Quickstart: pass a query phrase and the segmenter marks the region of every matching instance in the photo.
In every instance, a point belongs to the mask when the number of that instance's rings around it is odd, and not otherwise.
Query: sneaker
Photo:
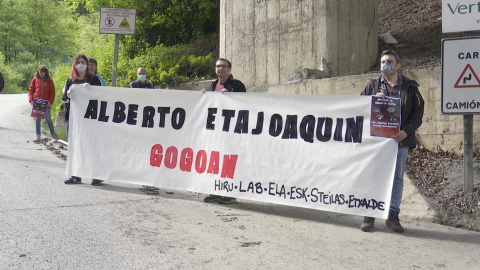
[[[236,198],[230,197],[221,197],[218,201],[218,203],[222,204],[226,204],[235,203],[237,202]]]
[[[53,142],[57,142],[58,140],[58,138],[56,134],[52,134],[52,138]]]
[[[374,226],[375,218],[371,217],[364,217],[364,222],[361,224],[360,229],[365,232],[369,232]]]
[[[206,197],[204,199],[205,202],[216,202],[222,197],[220,196],[211,194]]]
[[[399,213],[390,212],[387,220],[386,221],[386,226],[393,231],[398,233],[402,233],[404,232],[404,228],[401,225],[398,217]]]
[[[71,177],[63,182],[66,184],[79,184],[81,183],[81,179],[80,177],[72,176]]]
[[[41,136],[42,135],[38,134],[37,133],[36,138],[33,142],[37,143],[41,142]]]
[[[92,179],[91,185],[96,186],[101,185],[103,181],[104,180]]]

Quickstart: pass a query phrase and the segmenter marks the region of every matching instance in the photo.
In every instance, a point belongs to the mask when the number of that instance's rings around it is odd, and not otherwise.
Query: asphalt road
[[[426,205],[420,202],[414,191],[405,198],[401,219],[406,231],[403,235],[392,232],[384,226],[384,220],[377,220],[375,231],[367,233],[358,230],[362,217],[243,200],[231,205],[208,204],[203,202],[204,194],[179,191],[167,192],[161,188],[159,195],[150,195],[139,190],[140,186],[110,182],[98,187],[91,186],[87,180],[81,185],[64,185],[66,162],[44,145],[31,142],[35,137],[34,124],[26,94],[0,96],[0,269],[480,269],[480,234],[433,223]]]

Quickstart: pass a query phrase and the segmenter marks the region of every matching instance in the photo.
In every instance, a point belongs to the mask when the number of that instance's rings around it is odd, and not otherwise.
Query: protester
[[[215,72],[218,78],[209,86],[207,90],[202,89],[203,92],[207,91],[228,92],[246,92],[245,85],[239,80],[233,79],[233,76],[231,74],[231,68],[232,66],[230,61],[223,58],[219,58],[216,62],[215,68]],[[204,202],[217,202],[222,204],[235,203],[237,198],[216,195],[212,194],[204,198]]]
[[[51,118],[51,107],[55,99],[55,89],[53,80],[50,77],[49,71],[45,65],[40,65],[37,69],[33,79],[30,84],[28,94],[29,103],[33,106],[35,105],[35,101],[43,101],[48,102],[44,118],[47,123],[52,137],[54,141],[58,141]],[[36,138],[33,142],[41,142],[41,122],[42,118],[38,117],[34,117],[35,121],[36,133]]]
[[[102,86],[99,78],[91,73],[89,66],[88,58],[82,54],[77,54],[74,59],[71,73],[71,77],[67,81],[63,90],[63,97],[62,99],[66,105],[65,122],[67,134],[68,139],[69,127],[69,122],[70,100],[70,95],[71,87],[76,84],[84,84],[86,83],[91,85]],[[72,176],[64,182],[67,184],[76,184],[81,183],[81,178],[76,176]],[[99,185],[104,181],[96,179],[92,179],[92,185]]]
[[[403,177],[409,149],[416,147],[415,130],[421,125],[424,111],[424,101],[418,89],[419,84],[415,81],[410,79],[399,73],[400,63],[400,59],[397,53],[391,50],[382,51],[380,62],[382,75],[378,78],[370,79],[369,82],[361,95],[377,95],[383,98],[388,97],[401,98],[401,123],[400,130],[396,135],[395,140],[398,144],[398,148],[395,173],[388,218],[385,225],[394,232],[403,233],[404,229],[401,225],[399,220],[400,204],[402,200],[403,188]],[[375,218],[371,217],[364,217],[364,221],[360,227],[362,231],[370,231],[374,226]]]
[[[154,87],[152,82],[147,81],[147,73],[145,68],[141,67],[137,69],[137,80],[132,81],[128,84],[128,88],[146,88],[153,89]]]
[[[91,57],[89,57],[88,60],[89,64],[90,72],[98,77],[100,81],[102,86],[107,86],[107,84],[105,80],[99,75],[97,73],[97,62],[95,58]]]
[[[0,73],[0,91],[1,93],[4,87],[4,83],[5,84],[3,76],[1,72]]]

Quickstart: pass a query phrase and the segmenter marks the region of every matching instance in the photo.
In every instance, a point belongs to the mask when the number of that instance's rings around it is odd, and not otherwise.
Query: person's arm
[[[65,103],[67,103],[68,97],[68,91],[72,83],[71,79],[69,78],[64,86],[63,90],[61,91],[63,92],[62,101]]]
[[[228,87],[231,89],[227,89],[231,92],[246,92],[246,88],[245,86],[240,80],[228,79],[231,80],[231,85]]]
[[[234,92],[246,92],[246,88],[244,84],[240,81],[238,79],[238,84],[236,88],[237,89],[233,89]]]
[[[368,83],[364,90],[361,93],[361,95],[373,95],[375,91],[374,90],[373,82],[372,80],[368,80]]]
[[[29,103],[33,105],[34,96],[35,92],[35,78],[31,81],[28,92],[28,97]]]
[[[108,86],[106,82],[103,77],[102,77],[98,75],[96,75],[99,79],[101,83],[101,86]]]
[[[421,126],[424,112],[424,101],[418,89],[418,87],[414,86],[410,88],[414,89],[413,90],[408,92],[408,93],[413,96],[410,97],[412,101],[412,109],[405,123],[402,128],[407,134],[407,135],[411,135],[414,134],[415,130],[419,128]]]
[[[99,76],[93,75],[90,80],[89,83],[90,85],[97,86],[102,86],[102,84],[99,78],[97,77]]]
[[[49,92],[50,96],[49,97],[49,102],[51,106],[54,102],[55,98],[55,88],[54,83],[52,79],[49,79],[50,90]]]
[[[4,83],[5,84],[3,76],[1,72],[0,73],[0,91],[1,93],[4,87]]]

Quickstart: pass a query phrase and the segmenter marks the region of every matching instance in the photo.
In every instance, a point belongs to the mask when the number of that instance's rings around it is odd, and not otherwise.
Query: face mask
[[[385,75],[389,75],[393,70],[393,66],[387,61],[381,66],[381,72]]]
[[[139,81],[145,81],[146,79],[146,75],[139,75],[138,78]]]
[[[75,67],[77,71],[78,72],[82,73],[86,71],[87,67],[86,65],[82,64],[77,64]]]

